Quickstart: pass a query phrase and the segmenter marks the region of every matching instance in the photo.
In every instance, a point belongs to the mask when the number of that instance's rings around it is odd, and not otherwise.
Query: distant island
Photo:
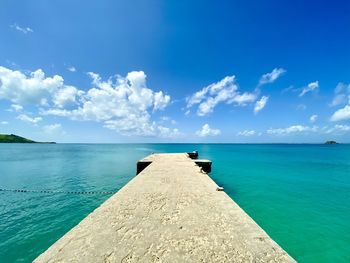
[[[0,134],[0,143],[44,143],[55,144],[55,142],[37,142],[23,137],[12,134],[8,135],[9,134]]]
[[[325,144],[339,144],[335,141],[329,140],[331,141],[326,141]]]

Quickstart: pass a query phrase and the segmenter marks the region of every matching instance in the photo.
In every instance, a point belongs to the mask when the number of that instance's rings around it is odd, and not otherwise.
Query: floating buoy
[[[85,192],[77,191],[68,191],[50,190],[40,190],[22,189],[10,189],[0,188],[0,193],[1,191],[5,192],[9,192],[26,193],[39,193],[58,194],[67,194],[86,195],[90,194],[99,195],[109,195],[117,193],[115,192],[95,191],[89,191]]]

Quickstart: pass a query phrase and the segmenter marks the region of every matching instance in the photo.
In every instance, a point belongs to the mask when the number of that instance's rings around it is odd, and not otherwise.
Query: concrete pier
[[[189,158],[189,154],[153,154],[140,161],[140,170],[138,165],[138,175],[70,231],[55,243],[33,262],[296,262],[267,235],[224,191],[218,191],[218,187],[205,172],[211,166],[211,162],[207,160],[202,161]]]

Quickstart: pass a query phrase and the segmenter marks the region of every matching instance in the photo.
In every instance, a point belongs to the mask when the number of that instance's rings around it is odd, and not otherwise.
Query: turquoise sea
[[[211,176],[264,230],[292,256],[300,262],[350,262],[350,145],[254,144],[90,144],[0,144],[0,188],[13,189],[53,190],[66,191],[116,191],[122,187],[135,175],[136,161],[153,152],[181,152],[198,150],[201,158],[207,158],[213,160],[213,168]],[[109,197],[111,195],[92,195],[57,193],[21,193],[0,191],[0,262],[30,262]]]

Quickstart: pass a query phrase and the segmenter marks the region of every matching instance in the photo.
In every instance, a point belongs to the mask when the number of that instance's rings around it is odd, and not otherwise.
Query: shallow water
[[[153,152],[180,152],[198,150],[201,158],[207,158],[213,160],[213,169],[211,176],[266,232],[290,254],[300,262],[350,262],[350,145],[277,145],[203,144],[103,144],[0,144],[0,188],[23,189],[38,189],[68,191],[117,191],[135,175],[136,161]],[[20,193],[0,191],[0,262],[30,262],[111,195],[83,195],[48,193]]]

